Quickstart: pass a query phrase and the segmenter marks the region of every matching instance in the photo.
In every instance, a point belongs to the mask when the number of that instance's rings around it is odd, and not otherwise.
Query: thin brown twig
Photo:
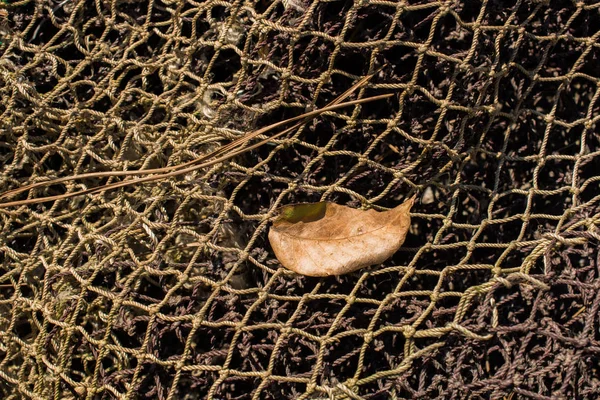
[[[172,172],[105,185],[95,188],[83,190],[75,192],[52,196],[0,203],[0,208],[33,204],[65,199],[87,194],[92,194],[101,192],[138,183],[148,182],[180,175],[213,165],[254,149],[281,135],[287,131],[283,131],[254,145],[227,154],[212,161],[173,171]],[[324,112],[336,110],[347,106],[360,104],[383,99],[393,96],[393,94],[384,94],[337,104],[306,113],[302,115],[274,124],[276,126],[301,119],[314,117]],[[248,136],[255,136],[263,132],[267,128],[263,128],[243,138],[243,142],[249,140]],[[120,175],[112,172],[101,172],[102,176],[111,176]]]
[[[366,76],[361,79],[350,88],[323,108],[275,123],[268,126],[249,133],[227,144],[208,154],[182,164],[166,167],[145,170],[123,171],[113,171],[95,172],[68,176],[31,184],[7,191],[0,194],[0,199],[13,197],[18,194],[35,188],[62,183],[67,181],[92,178],[156,174],[163,173],[187,167],[220,155],[235,148],[240,146],[259,135],[283,125],[300,119],[304,120],[285,130],[275,135],[274,137],[279,137],[292,131],[315,116],[323,112],[331,110],[331,107],[339,104],[356,90],[362,86],[384,67],[383,66],[373,73]],[[0,203],[0,208],[9,206],[8,204],[16,205],[14,201],[9,203]],[[351,105],[351,102],[341,104]],[[86,191],[81,191],[80,194],[85,194]],[[362,99],[364,100],[373,99],[373,98]],[[262,140],[262,144],[267,143]]]

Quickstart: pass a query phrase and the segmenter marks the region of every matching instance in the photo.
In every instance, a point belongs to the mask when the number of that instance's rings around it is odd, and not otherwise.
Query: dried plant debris
[[[310,203],[284,206],[269,232],[268,238],[277,257],[284,267],[303,275],[318,277],[323,276],[342,275],[370,265],[381,263],[393,255],[403,243],[410,225],[410,210],[414,202],[414,197],[391,210],[383,212],[372,210],[359,210],[329,202]]]

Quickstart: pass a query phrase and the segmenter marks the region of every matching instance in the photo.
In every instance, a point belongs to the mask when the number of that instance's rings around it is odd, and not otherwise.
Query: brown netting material
[[[366,74],[385,66],[354,98],[394,92],[395,98],[326,113],[284,138],[225,163],[173,179],[41,204],[0,209],[0,397],[8,399],[129,399],[434,398],[551,399],[600,397],[600,255],[598,251],[600,198],[600,1],[445,1],[433,2],[281,0],[267,1],[8,0],[0,10],[0,191],[75,173],[145,169],[184,163],[254,129],[325,105]],[[279,204],[325,199],[354,207],[391,208],[416,192],[420,196],[412,211],[413,225],[403,248],[387,262],[346,276],[317,279],[294,275],[280,267],[266,239],[270,220]],[[30,197],[72,192],[121,178],[83,180],[32,190]]]

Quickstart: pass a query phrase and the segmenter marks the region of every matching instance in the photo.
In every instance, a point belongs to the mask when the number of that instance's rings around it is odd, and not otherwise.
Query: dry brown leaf
[[[370,265],[381,263],[394,254],[404,242],[410,225],[410,210],[414,202],[415,196],[390,211],[359,210],[327,202],[301,204],[284,206],[270,229],[268,237],[276,256],[283,266],[299,274],[310,276],[321,276],[342,275]]]

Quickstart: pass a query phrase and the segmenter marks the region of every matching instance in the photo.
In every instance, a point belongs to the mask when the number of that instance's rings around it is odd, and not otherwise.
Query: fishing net
[[[0,397],[8,399],[135,399],[267,399],[504,398],[563,399],[600,397],[600,323],[599,185],[600,3],[592,1],[367,1],[291,0],[273,1],[4,0],[0,13],[0,188],[2,192],[45,180],[90,172],[129,171],[178,165],[208,153],[250,131],[326,105],[365,75],[377,72],[351,99],[393,92],[394,97],[325,113],[283,136],[222,163],[168,179],[47,202],[0,208]],[[357,208],[390,209],[416,193],[411,229],[401,250],[385,263],[339,277],[313,278],[296,275],[280,266],[266,238],[270,221],[281,204],[325,200]],[[35,188],[1,202],[69,193],[131,178],[99,176]]]

